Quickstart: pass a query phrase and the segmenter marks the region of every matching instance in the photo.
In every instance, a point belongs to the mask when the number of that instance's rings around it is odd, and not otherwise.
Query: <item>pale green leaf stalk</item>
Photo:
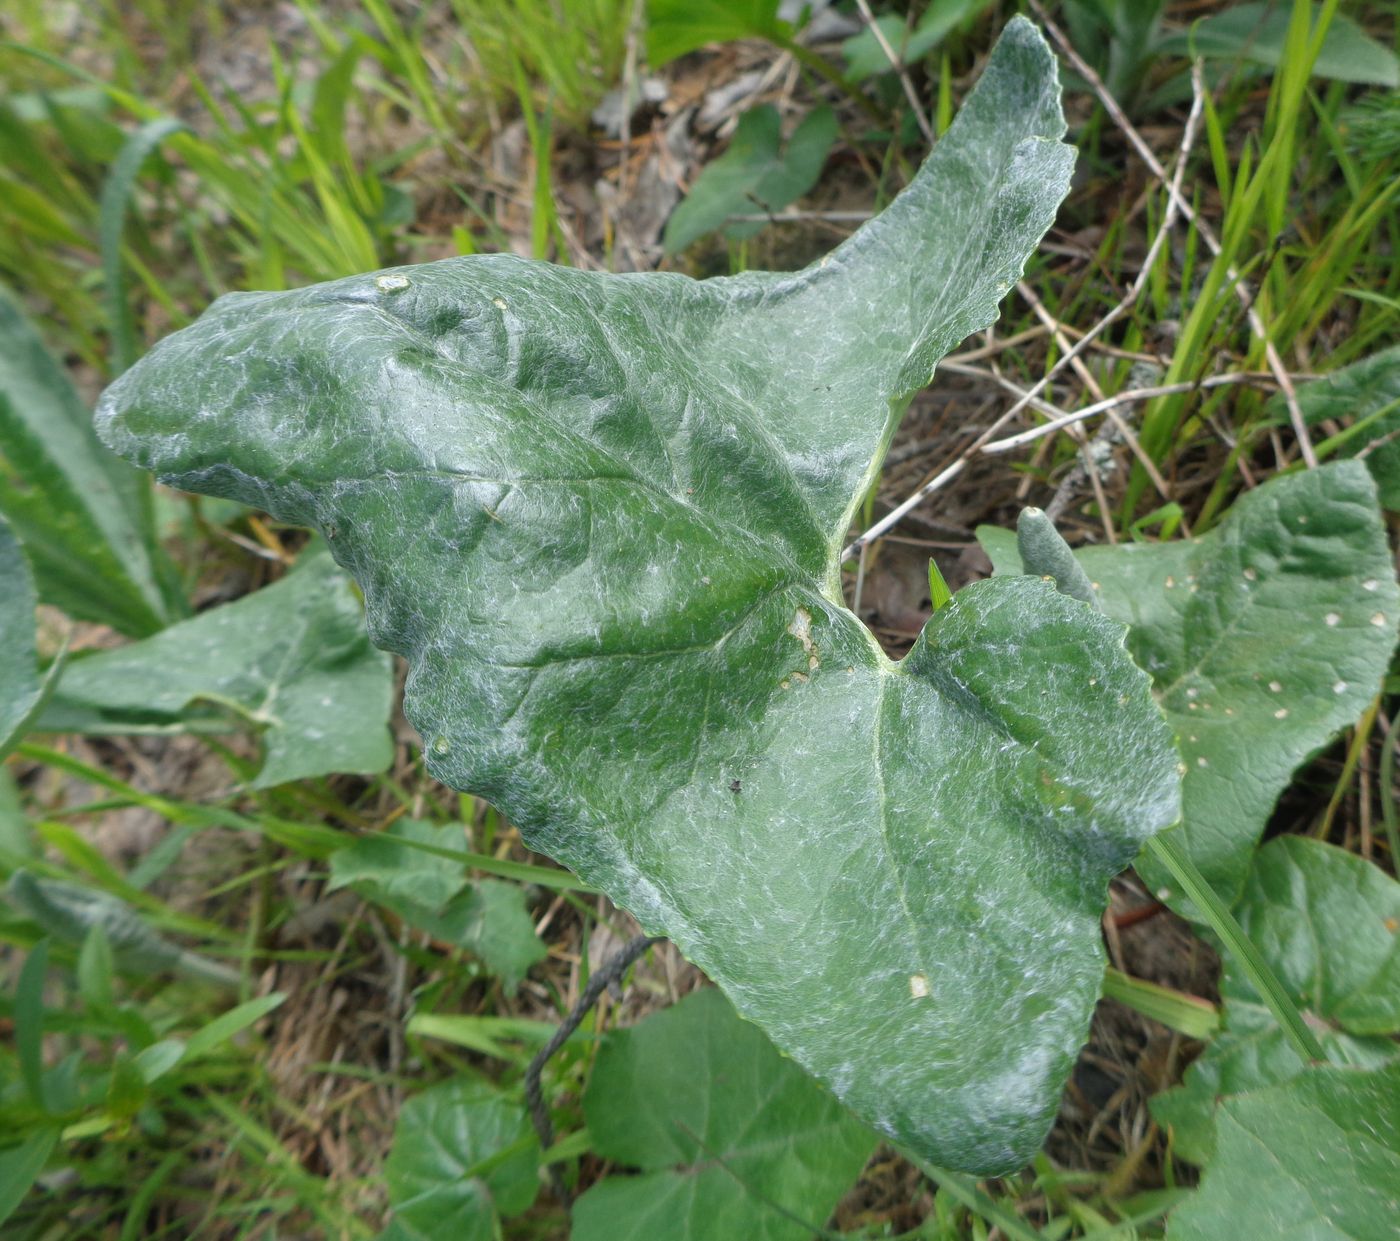
[[[1043,510],[1027,506],[1020,514],[1017,525],[1017,547],[1026,573],[1052,579],[1060,592],[1098,608],[1089,578],[1075,559],[1067,544]]]
[[[902,196],[811,268],[696,282],[674,273],[612,276],[490,254],[382,272],[284,294],[234,294],[155,348],[103,396],[97,422],[108,444],[180,487],[236,497],[320,530],[363,589],[372,638],[410,660],[405,702],[435,778],[493,801],[534,849],[552,855],[676,944],[724,989],[736,1007],[871,1125],[940,1164],[987,1172],[1019,1167],[1041,1143],[1089,1021],[1104,972],[1098,926],[1109,878],[1179,814],[1177,758],[1144,676],[1123,649],[1124,629],[1034,579],[974,583],[937,612],[905,660],[893,664],[841,599],[840,551],[902,413],[948,350],[990,323],[1066,194],[1071,169],[1054,60],[1033,26],[1012,22],[956,120]]]
[[[101,926],[117,965],[134,973],[149,974],[171,971],[226,987],[238,987],[240,980],[238,972],[183,948],[159,935],[125,901],[108,893],[59,880],[45,879],[21,868],[12,875],[5,891],[9,900],[55,939],[77,946],[83,945],[93,927]]]

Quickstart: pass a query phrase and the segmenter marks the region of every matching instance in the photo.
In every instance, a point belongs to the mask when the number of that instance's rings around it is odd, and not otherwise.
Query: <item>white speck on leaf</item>
[[[812,616],[805,608],[797,607],[793,620],[785,631],[798,639],[809,658],[809,667],[814,670],[819,666],[820,661],[816,645],[812,637]]]

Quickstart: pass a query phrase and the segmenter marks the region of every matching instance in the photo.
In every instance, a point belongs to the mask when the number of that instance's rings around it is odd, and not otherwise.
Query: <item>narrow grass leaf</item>
[[[123,233],[129,205],[141,169],[167,136],[187,127],[177,118],[163,117],[145,123],[129,137],[121,149],[103,186],[99,214],[99,236],[114,373],[120,374],[134,362],[138,352],[138,344],[126,293],[122,255]]]
[[[279,1007],[287,998],[284,993],[275,992],[238,1005],[203,1026],[187,1039],[182,1060],[188,1062],[209,1054],[243,1030]]]
[[[59,1130],[55,1127],[45,1127],[32,1133],[16,1145],[0,1153],[0,1224],[4,1223],[19,1205],[42,1171],[59,1137]]]
[[[72,617],[111,625],[125,633],[143,635],[156,631],[181,613],[185,604],[164,586],[163,554],[156,545],[149,509],[149,482],[102,446],[93,433],[89,416],[70,381],[49,353],[13,298],[0,289],[0,513],[7,517],[25,548],[41,600],[61,608]]]
[[[28,563],[8,523],[0,515],[0,759],[4,758],[20,741],[36,720],[54,689],[63,664],[62,652],[41,678],[36,666],[35,592]]]
[[[72,661],[61,685],[37,724],[42,731],[108,734],[207,726],[221,722],[229,731],[244,722],[261,730],[265,753],[253,787],[269,787],[292,780],[335,772],[378,772],[387,767],[393,755],[387,726],[393,689],[390,659],[373,649],[364,634],[361,606],[348,580],[323,550],[303,554],[295,570],[282,580],[240,600],[205,612],[144,641]]]

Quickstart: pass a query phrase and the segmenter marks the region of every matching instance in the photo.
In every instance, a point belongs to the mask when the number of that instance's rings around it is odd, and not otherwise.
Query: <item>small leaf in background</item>
[[[61,669],[61,659],[57,659],[41,679],[37,666],[35,609],[37,601],[28,563],[8,523],[0,515],[0,760],[16,745],[31,726],[51,694]]]
[[[484,1082],[459,1077],[409,1098],[401,1109],[385,1171],[388,1193],[398,1234],[427,1241],[496,1241],[500,1220],[528,1210],[538,1194],[538,1144],[523,1107]]]
[[[1279,0],[1236,4],[1192,24],[1188,29],[1165,35],[1156,44],[1157,53],[1245,61],[1276,68],[1283,64],[1293,5]],[[1312,72],[1315,76],[1346,82],[1400,88],[1400,57],[1366,33],[1353,19],[1334,11]],[[1314,2],[1311,19],[1314,27],[1321,8]]]
[[[149,482],[97,441],[87,409],[10,294],[0,288],[0,513],[9,518],[29,557],[41,599],[79,619],[103,623],[136,637],[152,633],[189,611],[173,582],[173,572],[154,539]]]
[[[439,918],[425,929],[439,938],[456,943],[480,958],[489,970],[500,978],[507,994],[512,996],[530,968],[545,958],[548,950],[535,931],[535,925],[526,908],[524,891],[516,884],[478,879],[446,907]]]
[[[125,732],[232,729],[228,707],[261,728],[265,757],[253,786],[259,788],[333,772],[380,772],[393,758],[388,722],[394,684],[390,659],[373,648],[364,633],[362,608],[350,583],[324,549],[304,552],[295,569],[282,580],[230,604],[212,609],[140,642],[70,661],[60,689],[38,720],[43,731],[116,734]]]
[[[367,836],[332,854],[330,889],[351,885],[359,895],[381,904],[413,926],[443,942],[461,947],[480,958],[490,972],[500,978],[507,994],[513,995],[530,968],[545,957],[547,949],[536,933],[520,885],[483,880],[469,882],[455,864],[401,842],[416,841],[440,847],[443,842],[443,830],[423,821],[400,819],[382,833]]]
[[[931,0],[914,29],[909,28],[903,15],[891,13],[878,17],[876,23],[903,65],[915,65],[934,50],[961,25],[990,7],[990,0]],[[867,28],[844,42],[842,51],[847,63],[847,79],[858,82],[875,75],[895,72],[895,68],[871,30]]]
[[[935,1162],[985,1173],[1019,1168],[1043,1142],[1103,983],[1101,919],[1109,879],[1179,815],[1178,754],[1119,626],[1036,580],[974,583],[936,613],[907,658],[893,664],[840,597],[840,561],[851,518],[899,418],[946,352],[991,321],[1069,188],[1056,62],[1038,32],[1020,17],[1009,24],[948,131],[899,198],[829,255],[801,271],[693,281],[673,273],[614,276],[492,254],[435,262],[284,293],[228,296],[151,351],[106,392],[97,415],[103,436],[126,455],[179,485],[242,499],[324,532],[363,586],[371,633],[411,662],[404,703],[434,778],[492,801],[532,849],[549,854],[677,945],[749,1017],[871,1124]]]
[[[705,234],[722,228],[727,238],[740,239],[755,235],[767,224],[765,220],[743,220],[727,223],[731,216],[776,213],[804,195],[816,184],[839,129],[832,109],[821,105],[806,116],[786,144],[782,143],[780,114],[772,105],[763,105],[744,113],[725,153],[706,165],[686,198],[674,210],[665,227],[664,244],[668,253],[678,252]]]
[[[1167,1241],[1224,1241],[1249,1238],[1296,1238],[1308,1241],[1387,1241],[1395,1236],[1400,1213],[1400,1063],[1373,1070],[1327,1066],[1314,1067],[1289,1082],[1226,1100],[1219,1109],[1217,1149],[1198,1190],[1169,1216]]]
[[[1362,465],[1346,462],[1276,478],[1239,498],[1224,522],[1201,538],[1168,543],[1083,548],[1076,552],[1105,613],[1130,625],[1129,650],[1153,678],[1158,700],[1176,732],[1184,763],[1182,828],[1192,860],[1228,904],[1238,896],[1269,815],[1297,766],[1360,716],[1378,691],[1394,647],[1400,600],[1374,484]],[[983,527],[977,534],[999,572],[1020,570],[1014,534]],[[1154,887],[1171,884],[1160,864],[1143,857],[1138,865]]]
[[[649,67],[656,69],[685,54],[709,44],[747,38],[781,39],[791,34],[792,26],[777,17],[780,0],[647,0],[646,48]]]
[[[1400,344],[1369,356],[1297,388],[1297,398],[1306,422],[1311,426],[1328,419],[1343,422],[1356,429],[1337,450],[1337,456],[1351,457],[1365,451],[1365,463],[1376,481],[1383,507],[1400,511]],[[1280,424],[1288,421],[1288,411],[1278,396],[1269,402],[1269,411]]]
[[[351,885],[364,896],[381,901],[398,899],[410,902],[426,913],[437,914],[468,884],[460,865],[404,842],[416,842],[440,848],[460,841],[460,834],[452,841],[443,829],[423,820],[400,818],[382,831],[363,836],[350,845],[333,852],[330,858],[331,874],[328,891]]]
[[[1400,1056],[1400,1046],[1393,1038],[1400,1027],[1400,884],[1364,859],[1315,840],[1289,834],[1260,849],[1236,911],[1239,922],[1314,1029],[1331,1062],[1374,1068]],[[1151,1110],[1160,1123],[1173,1125],[1176,1151],[1191,1162],[1207,1164],[1215,1147],[1215,1104],[1223,1098],[1294,1078],[1306,1068],[1230,956],[1226,957],[1222,989],[1225,1028],[1187,1072],[1182,1086],[1154,1097]]]
[[[573,1241],[734,1241],[809,1241],[856,1179],[876,1144],[875,1135],[775,1048],[757,1027],[741,1019],[719,992],[707,987],[633,1027],[606,1036],[584,1096],[585,1117],[598,1156],[642,1169],[641,1176],[613,1175],[594,1186],[574,1205]]]
[[[12,874],[4,891],[9,902],[40,926],[45,934],[76,947],[85,946],[92,930],[100,925],[112,957],[120,968],[140,975],[174,971],[218,985],[235,988],[241,982],[239,972],[187,949],[157,933],[124,899],[100,889],[35,875],[21,868]]]

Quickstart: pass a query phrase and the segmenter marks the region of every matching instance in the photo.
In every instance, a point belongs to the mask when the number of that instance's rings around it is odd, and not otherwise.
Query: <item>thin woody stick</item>
[[[1310,468],[1316,467],[1318,462],[1291,379],[1254,304],[1253,292],[1243,281],[1237,269],[1231,265],[1225,273],[1244,308],[1251,331],[1264,345],[1266,362],[1284,396],[1293,429],[1306,465]],[[1161,164],[1093,68],[1078,55],[1064,33],[1050,18],[1038,0],[1028,0],[1030,6],[1076,71],[1089,84],[1111,118],[1152,172],[1165,182],[1167,176]],[[1194,223],[1201,238],[1216,257],[1222,253],[1222,246],[1214,232],[1177,190],[1172,190],[1172,196],[1183,216]]]

